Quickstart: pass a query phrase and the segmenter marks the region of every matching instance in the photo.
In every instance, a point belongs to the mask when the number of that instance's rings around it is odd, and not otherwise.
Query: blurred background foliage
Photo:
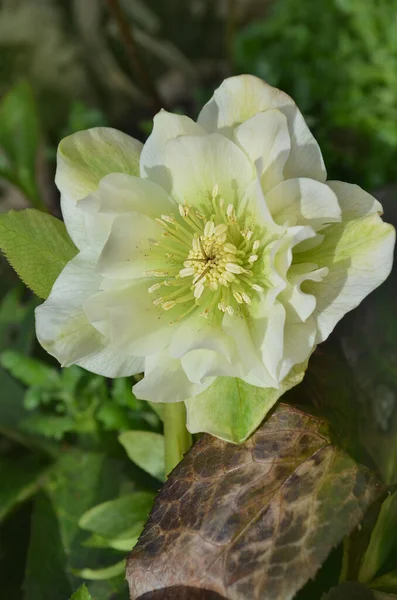
[[[0,0],[0,212],[32,206],[60,217],[58,193],[53,183],[57,142],[64,136],[85,128],[101,125],[114,126],[144,141],[150,132],[153,115],[162,107],[196,117],[201,106],[227,75],[250,72],[285,90],[296,100],[320,143],[331,178],[355,182],[369,190],[386,189],[397,180],[397,0],[307,0],[59,0]],[[111,382],[72,366],[62,370],[35,342],[33,311],[38,302],[2,258],[0,273],[0,566],[1,595],[8,600],[67,600],[85,581],[93,600],[126,600],[128,596],[123,574],[125,553],[134,545],[164,476],[164,453],[160,407],[136,400],[131,391],[132,378]],[[357,373],[369,412],[365,427],[370,431],[369,450],[388,484],[397,484],[396,452],[396,393],[395,310],[396,278],[388,282],[384,295],[374,294],[373,304],[360,309],[342,341],[353,372]],[[341,563],[341,548],[332,554],[315,581],[298,594],[301,600],[318,600],[338,579]],[[387,551],[365,565],[365,582],[380,573],[396,570],[396,535],[388,540]],[[380,328],[371,316],[384,313],[384,324]],[[386,508],[397,519],[395,502]]]

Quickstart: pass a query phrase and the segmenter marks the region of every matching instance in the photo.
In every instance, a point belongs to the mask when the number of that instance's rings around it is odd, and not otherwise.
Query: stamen
[[[148,290],[150,294],[159,289],[162,285],[162,283],[157,283],[148,288]]]
[[[180,277],[184,278],[185,277],[193,276],[195,273],[195,268],[193,267],[188,267],[181,269],[179,272]]]
[[[232,262],[225,264],[225,269],[231,273],[237,274],[241,274],[245,272],[245,269],[235,263],[230,263]]]
[[[162,304],[163,309],[167,311],[174,307],[176,304],[176,302],[174,301],[167,301]]]
[[[202,283],[197,283],[194,290],[194,297],[197,299],[199,299],[202,295],[204,291],[204,284]]]

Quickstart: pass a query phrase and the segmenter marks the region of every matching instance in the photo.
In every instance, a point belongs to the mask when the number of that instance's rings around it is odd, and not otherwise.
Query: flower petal
[[[299,254],[299,261],[316,263],[319,268],[326,267],[330,270],[328,274],[321,282],[305,282],[302,287],[304,292],[315,295],[317,299],[317,305],[314,315],[317,320],[318,330],[317,343],[325,340],[338,322],[345,314],[357,306],[365,297],[385,280],[391,271],[395,238],[395,230],[391,225],[382,222],[378,215],[374,214],[363,218],[332,225],[325,232],[325,238],[321,245],[309,251]]]
[[[291,146],[290,136],[288,129],[287,120],[283,113],[276,109],[273,109],[257,114],[240,125],[234,130],[233,136],[236,141],[249,157],[252,163],[257,167],[257,171],[262,183],[262,188],[265,193],[284,179],[283,174],[284,168],[288,158]]]
[[[117,287],[118,283],[115,279],[116,289],[102,290],[89,298],[84,303],[84,311],[90,321],[97,330],[106,333],[112,343],[127,354],[132,354],[136,356],[143,356],[156,353],[167,347],[174,330],[174,323],[169,314],[160,307],[153,305],[148,289],[153,280],[147,280],[135,281],[127,287]]]
[[[266,194],[265,199],[271,213],[276,223],[280,225],[288,224],[288,227],[299,225],[309,225],[317,231],[330,223],[341,221],[341,212],[336,195],[328,186],[312,179],[304,178],[296,178],[284,181],[272,189]]]
[[[372,196],[357,185],[338,181],[328,181],[327,184],[336,195],[343,214],[343,221],[345,222],[352,219],[358,219],[373,214],[383,215],[383,209],[381,203]]]
[[[81,249],[86,243],[86,238],[83,217],[76,207],[78,201],[90,194],[97,188],[100,180],[107,174],[117,172],[139,175],[139,156],[142,146],[140,142],[121,132],[111,128],[98,127],[76,133],[62,140],[58,148],[57,161],[56,184],[61,193],[61,207],[64,220],[69,234],[77,247]]]
[[[152,218],[159,217],[163,214],[171,215],[177,212],[177,206],[161,187],[149,180],[121,173],[112,173],[104,177],[99,183],[98,189],[90,195],[79,201],[78,206],[83,212],[84,224],[88,243],[91,248],[96,248],[97,252],[101,252],[110,232],[113,221],[119,215],[126,215],[137,212]]]
[[[151,177],[171,193],[178,203],[185,203],[197,206],[207,206],[216,185],[220,196],[227,203],[233,203],[242,196],[247,186],[254,178],[254,172],[253,168],[244,152],[231,141],[220,135],[215,134],[196,137],[188,136],[182,136],[169,141],[166,145],[166,151],[164,155],[164,166],[158,171],[151,172]]]
[[[141,177],[151,177],[152,170],[164,163],[164,150],[166,142],[179,136],[187,135],[194,136],[205,135],[206,133],[204,129],[187,116],[179,115],[168,112],[162,109],[154,118],[153,129],[142,150],[140,162],[140,169]]]
[[[83,302],[99,289],[101,278],[96,271],[96,262],[92,255],[87,253],[80,253],[68,263],[56,281],[48,299],[36,309],[36,331],[38,339],[42,346],[64,366],[77,364],[94,372],[108,377],[125,376],[139,372],[142,368],[142,361],[130,355],[121,354],[109,344],[109,340],[94,328],[87,318],[82,308]]]
[[[211,99],[204,107],[198,116],[198,123],[209,132],[219,132],[231,138],[234,128],[258,113],[275,108],[279,109],[287,118],[291,141],[291,151],[284,172],[284,178],[303,177],[309,177],[325,183],[326,177],[326,172],[321,152],[302,115],[293,100],[285,93],[269,85],[260,79],[250,75],[241,75],[226,79],[216,91]]]
[[[277,383],[272,377],[263,363],[260,351],[253,339],[251,330],[249,329],[245,315],[236,314],[232,316],[226,313],[223,318],[222,326],[225,332],[235,341],[238,351],[240,364],[244,373],[243,379],[259,387],[278,387]]]
[[[178,402],[201,393],[213,382],[213,378],[209,378],[207,382],[203,384],[192,383],[188,378],[182,368],[180,360],[171,358],[167,352],[163,352],[147,357],[145,363],[145,377],[132,388],[137,398],[147,400],[153,402]]]
[[[146,277],[145,272],[151,269],[160,268],[151,256],[151,252],[154,243],[161,235],[164,230],[158,223],[143,214],[135,213],[120,215],[114,219],[108,239],[99,258],[98,269],[101,274],[112,279],[125,279]]]
[[[294,367],[279,389],[255,387],[235,377],[219,377],[203,392],[185,401],[187,412],[187,428],[192,433],[206,432],[232,443],[241,443],[247,439],[260,424],[283,393],[300,382],[303,377],[307,363]]]
[[[209,377],[228,376],[241,376],[243,375],[240,365],[229,362],[221,353],[209,350],[199,349],[188,352],[181,359],[181,364],[189,380],[198,384],[205,384]]]
[[[174,334],[171,340],[169,348],[170,355],[174,358],[181,358],[187,353],[193,350],[210,350],[222,354],[226,359],[230,361],[235,357],[236,349],[234,341],[215,323],[211,320],[200,316],[196,317],[192,317],[181,322]]]

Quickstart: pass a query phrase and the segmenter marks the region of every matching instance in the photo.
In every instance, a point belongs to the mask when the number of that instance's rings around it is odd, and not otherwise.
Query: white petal
[[[138,356],[143,356],[163,350],[168,344],[173,332],[174,323],[169,313],[160,307],[154,306],[148,288],[154,280],[143,280],[131,283],[128,287],[100,291],[84,302],[84,311],[90,321],[99,331],[106,332],[111,342],[126,353]]]
[[[252,317],[249,321],[249,327],[254,344],[258,349],[263,363],[274,381],[280,382],[280,366],[284,353],[284,346],[285,310],[280,302],[276,302],[272,307],[268,308],[266,302],[259,300],[253,308],[251,312]]]
[[[287,320],[284,332],[284,341],[283,358],[281,363],[279,377],[282,382],[292,368],[296,365],[306,361],[315,348],[316,342],[316,322],[313,317],[309,317],[305,323],[300,322],[291,322],[287,316]]]
[[[277,384],[268,371],[262,360],[259,349],[255,344],[250,330],[245,317],[238,314],[231,316],[226,313],[223,318],[222,325],[224,331],[234,339],[239,353],[239,362],[245,375],[241,378],[248,382],[261,387],[277,387]]]
[[[160,217],[161,214],[174,214],[177,209],[176,205],[161,187],[149,180],[120,173],[113,173],[104,177],[100,182],[97,190],[85,198],[79,201],[79,207],[83,212],[84,223],[89,245],[100,253],[109,235],[113,220],[119,215],[126,215],[137,212],[153,218]]]
[[[324,182],[326,178],[326,172],[321,152],[302,115],[293,100],[285,93],[250,75],[241,75],[226,79],[216,91],[210,101],[203,108],[198,118],[198,123],[209,132],[219,132],[231,137],[234,128],[258,113],[275,108],[279,109],[287,118],[291,141],[291,151],[284,172],[284,178],[301,177],[309,177]]]
[[[266,194],[265,198],[270,211],[276,223],[280,225],[288,224],[289,227],[297,225],[309,225],[317,231],[321,229],[329,223],[339,222],[341,219],[341,212],[336,195],[328,186],[312,179],[302,178],[297,178],[284,181],[275,187]]]
[[[161,110],[154,118],[153,129],[142,150],[140,164],[140,169],[141,177],[148,177],[152,179],[153,170],[164,162],[164,150],[166,142],[179,136],[188,135],[193,136],[205,135],[205,130],[188,117],[171,113]]]
[[[270,109],[265,112],[259,113],[238,126],[234,131],[233,137],[246,153],[252,162],[257,168],[258,174],[261,180],[263,192],[267,191],[279,183],[284,179],[283,173],[289,154],[291,146],[290,137],[288,129],[287,120],[283,113],[276,109]]]
[[[322,244],[312,250],[299,254],[299,261],[310,262],[317,264],[319,268],[326,267],[330,270],[328,274],[321,282],[304,282],[304,291],[317,297],[317,305],[314,315],[317,319],[318,329],[317,343],[325,340],[338,322],[345,314],[357,306],[365,297],[385,280],[391,271],[395,238],[395,231],[392,226],[382,222],[378,215],[374,214],[363,218],[333,225],[325,230],[325,238]]]
[[[302,322],[305,322],[313,313],[316,307],[316,299],[314,295],[302,292],[301,285],[306,281],[312,281],[321,282],[329,271],[327,267],[319,269],[316,268],[317,265],[307,263],[300,265],[292,265],[288,273],[288,287],[282,294],[282,301],[290,306]]]
[[[226,204],[236,202],[238,198],[242,196],[247,186],[254,178],[253,168],[244,152],[228,139],[215,134],[197,137],[183,136],[169,141],[166,145],[164,156],[164,165],[159,172],[159,177],[153,172],[150,176],[171,193],[178,203],[183,203],[208,206],[215,186],[217,185],[219,196],[223,198]]]
[[[133,213],[126,215],[120,215],[114,219],[108,239],[99,258],[98,268],[101,274],[112,279],[135,278],[147,277],[144,272],[155,268],[159,265],[150,254],[153,247],[153,241],[160,238],[164,229],[152,219],[140,213]]]
[[[211,377],[203,384],[195,384],[190,381],[182,368],[180,360],[171,358],[165,351],[146,358],[145,365],[145,377],[132,388],[137,398],[151,401],[152,402],[179,402],[194,396],[205,390],[215,380]]]
[[[327,184],[333,191],[336,195],[343,214],[343,221],[345,222],[352,219],[358,219],[373,214],[378,214],[382,215],[383,211],[381,203],[372,196],[357,185],[346,183],[339,181],[328,181]]]
[[[82,308],[84,301],[99,289],[101,278],[96,271],[96,262],[91,254],[80,253],[68,263],[56,281],[48,299],[36,309],[36,331],[38,339],[42,346],[64,366],[77,364],[99,374],[110,377],[131,375],[142,370],[142,361],[131,355],[121,354],[110,344],[108,339],[95,329],[87,318]]]
[[[57,161],[56,184],[61,193],[61,207],[64,220],[69,234],[78,248],[82,248],[86,243],[86,235],[82,216],[77,207],[78,201],[90,194],[97,188],[100,180],[107,174],[117,172],[139,175],[139,156],[142,146],[140,142],[129,136],[115,129],[99,127],[76,133],[62,140],[58,148]]]
[[[240,365],[231,363],[226,359],[224,355],[214,351],[201,349],[197,349],[189,352],[181,358],[181,364],[189,380],[198,384],[205,384],[208,380],[208,378],[212,378],[220,376],[241,377],[244,375]]]
[[[180,324],[173,336],[170,343],[169,352],[173,358],[180,358],[193,350],[210,350],[221,354],[231,362],[236,352],[235,342],[225,333],[220,326],[212,322],[210,318],[206,319],[201,316],[187,319]]]

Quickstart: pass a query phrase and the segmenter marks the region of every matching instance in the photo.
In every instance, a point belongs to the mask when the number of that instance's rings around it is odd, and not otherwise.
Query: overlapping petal
[[[101,278],[96,271],[96,264],[95,257],[89,251],[78,255],[70,261],[56,281],[49,297],[43,304],[36,309],[36,329],[38,338],[41,344],[49,353],[57,358],[63,366],[78,364],[96,373],[110,377],[116,377],[130,375],[141,371],[143,367],[143,361],[130,354],[119,352],[116,346],[110,343],[110,340],[94,327],[85,313],[83,307],[85,301],[98,291],[100,284]]]
[[[112,128],[98,127],[76,133],[62,140],[58,147],[57,159],[56,184],[61,194],[61,207],[64,220],[69,234],[76,246],[81,249],[87,246],[87,240],[82,213],[77,208],[77,202],[94,191],[103,177],[110,173],[125,173],[133,175],[139,175],[139,158],[142,147],[142,143],[127,135]]]
[[[210,101],[203,108],[198,118],[198,123],[209,132],[219,132],[231,138],[235,128],[252,117],[267,110],[277,108],[286,116],[291,139],[291,150],[284,171],[284,178],[303,177],[309,177],[324,182],[326,178],[326,172],[321,152],[302,115],[293,100],[285,93],[250,75],[243,75],[226,79],[216,91]]]

